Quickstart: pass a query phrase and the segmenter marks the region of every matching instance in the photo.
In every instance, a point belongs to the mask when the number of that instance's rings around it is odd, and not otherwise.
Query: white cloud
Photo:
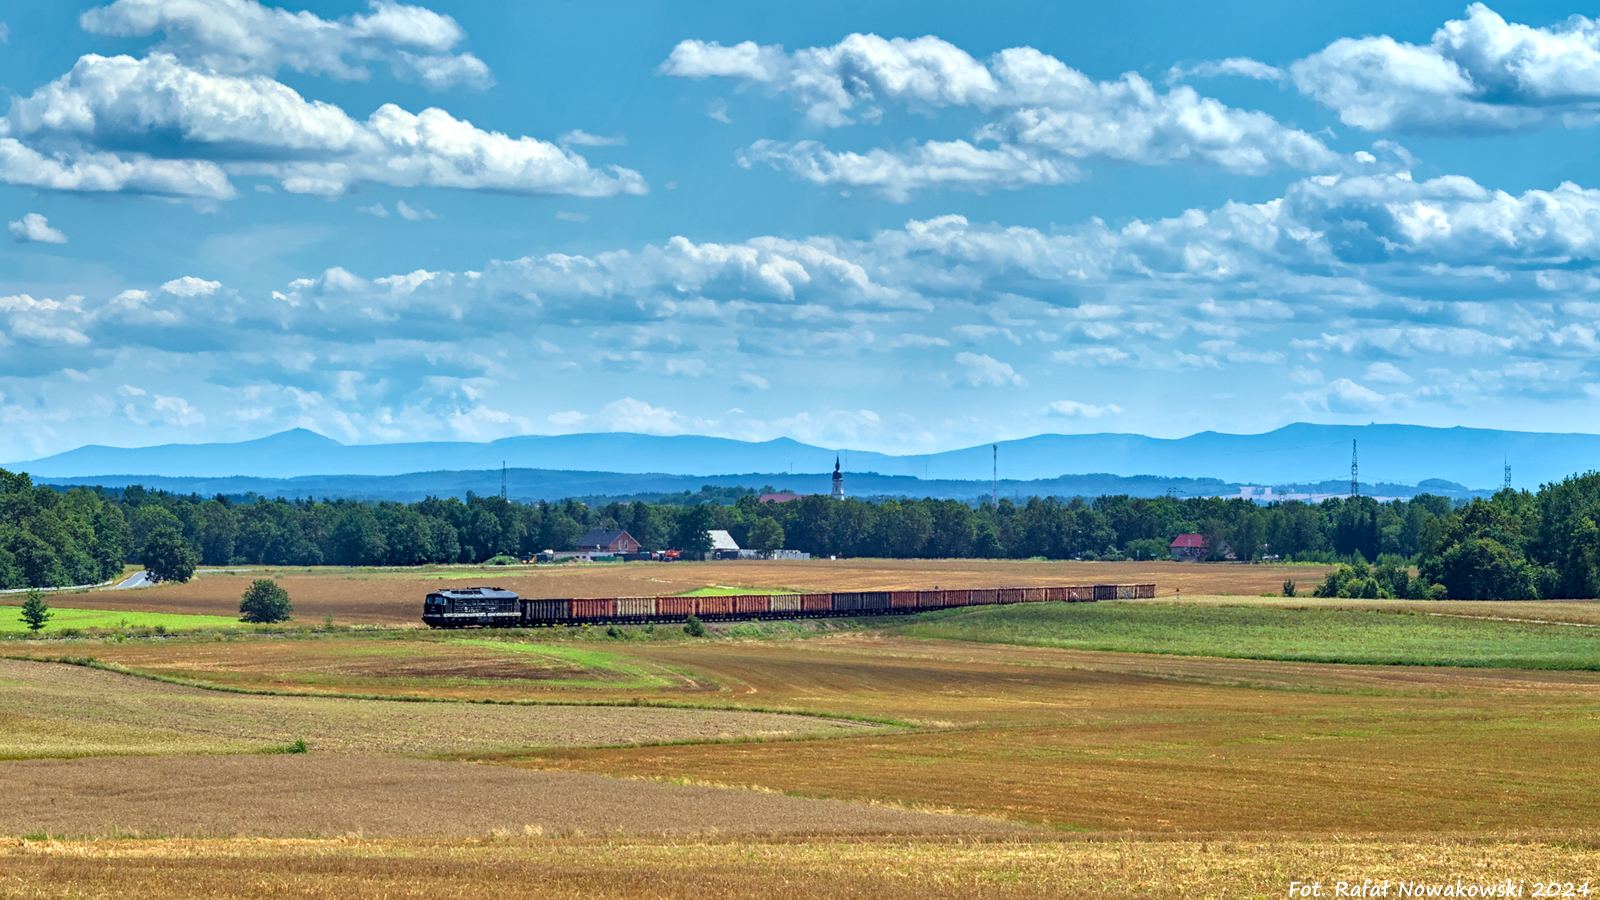
[[[565,427],[575,425],[589,417],[574,410],[555,413],[548,416],[547,419],[554,424]]]
[[[1384,35],[1341,39],[1290,67],[1298,90],[1337,111],[1344,124],[1364,129],[1432,133],[1488,133],[1531,129],[1559,123],[1592,125],[1600,113],[1600,23],[1577,14],[1546,29],[1509,22],[1480,2],[1470,5],[1465,19],[1447,21],[1426,45],[1413,45]]]
[[[611,136],[598,136],[576,129],[563,134],[557,141],[564,145],[595,146],[627,146],[627,138],[621,135]]]
[[[814,184],[872,188],[894,202],[907,202],[916,191],[934,188],[981,191],[1063,183],[1077,180],[1082,174],[1069,162],[1039,158],[1013,146],[990,150],[976,147],[963,140],[944,142],[930,141],[903,153],[874,149],[865,154],[830,152],[823,144],[813,141],[786,143],[762,139],[738,155],[738,163],[746,169],[759,162],[789,172]]]
[[[164,292],[181,297],[191,297],[211,295],[221,288],[221,283],[217,281],[209,281],[191,276],[185,276],[165,283],[160,287]]]
[[[835,152],[816,142],[757,143],[741,157],[746,162],[766,162],[819,184],[870,186],[897,200],[914,190],[937,186],[971,190],[1007,189],[1076,180],[1075,161],[1096,158],[1151,165],[1204,163],[1251,175],[1279,167],[1334,171],[1349,164],[1316,137],[1282,125],[1264,113],[1234,109],[1181,85],[1163,93],[1132,71],[1113,81],[1097,81],[1030,47],[1010,48],[981,63],[956,46],[931,35],[911,40],[853,33],[836,45],[793,51],[746,42],[730,47],[698,40],[681,41],[660,68],[661,73],[690,78],[730,77],[789,95],[813,122],[830,128],[875,121],[883,115],[879,102],[897,102],[914,112],[949,106],[972,106],[990,117],[968,140],[932,141],[905,149],[878,148],[865,153]],[[1229,70],[1263,74],[1243,60],[1230,60]],[[713,100],[712,117],[726,111]]]
[[[1050,403],[1046,408],[1047,412],[1062,416],[1095,419],[1103,416],[1120,414],[1125,410],[1114,404],[1108,404],[1101,406],[1089,404],[1068,400],[1058,400]]]
[[[558,211],[555,217],[561,220],[577,223],[584,223],[590,221],[590,216],[584,213],[565,211]]]
[[[759,375],[749,372],[740,372],[740,379],[741,383],[746,384],[759,390],[766,390],[770,389],[770,382],[765,378]]]
[[[1413,382],[1413,378],[1391,363],[1385,362],[1376,362],[1368,365],[1364,376],[1366,380],[1376,382],[1392,384],[1405,384]]]
[[[388,210],[380,203],[376,203],[369,206],[364,206],[356,207],[356,211],[368,214],[380,218],[384,218],[388,216]]]
[[[725,124],[732,124],[732,121],[728,114],[728,106],[726,100],[719,97],[707,102],[707,115],[708,117]]]
[[[1191,77],[1207,78],[1222,77],[1242,77],[1257,80],[1276,82],[1284,82],[1286,75],[1281,69],[1247,57],[1233,57],[1220,60],[1203,61],[1189,66],[1175,66],[1170,69],[1166,79],[1169,84]]]
[[[974,386],[1001,386],[1012,385],[1025,388],[1028,382],[1008,364],[987,355],[962,352],[955,355],[955,359],[966,371],[965,377],[968,383]]]
[[[9,26],[4,22],[0,22],[0,43],[9,43]]]
[[[183,397],[156,395],[151,408],[168,424],[186,427],[193,425],[203,425],[207,418],[198,410],[192,407]]]
[[[395,205],[397,213],[403,218],[412,221],[417,221],[423,219],[434,219],[438,216],[431,211],[421,207],[412,207],[403,200],[397,200]]]
[[[684,417],[671,410],[654,406],[630,397],[612,402],[603,407],[599,415],[610,431],[617,431],[667,435],[685,433]]]
[[[139,154],[84,151],[47,156],[13,138],[0,136],[0,181],[15,185],[76,192],[114,192],[123,191],[218,200],[234,198],[236,193],[222,169],[214,163],[201,160],[162,160]],[[0,133],[5,132],[4,123],[0,121]]]
[[[285,66],[299,72],[345,80],[367,80],[369,61],[388,62],[396,78],[440,90],[459,85],[485,89],[494,83],[487,66],[471,54],[452,54],[447,52],[466,37],[464,30],[450,17],[419,7],[378,0],[369,0],[369,12],[327,21],[307,11],[295,12],[264,6],[254,0],[118,0],[110,5],[89,10],[80,17],[81,26],[92,33],[118,37],[144,37],[163,31],[167,39],[161,49],[218,74],[271,75]]]
[[[83,141],[125,141],[141,139],[156,131],[181,135],[183,151],[198,157],[217,154],[232,174],[271,176],[290,192],[338,196],[356,182],[368,181],[405,187],[422,186],[592,196],[648,192],[637,172],[613,166],[608,173],[590,167],[583,158],[548,142],[484,131],[435,107],[416,114],[385,103],[364,122],[355,121],[337,107],[318,101],[307,101],[291,88],[262,76],[219,75],[191,69],[169,54],[155,53],[144,59],[84,55],[70,72],[12,104],[8,127],[17,138]],[[189,167],[191,180],[215,172],[214,181],[185,191],[168,187],[165,192],[232,197],[232,189],[214,162],[190,161],[147,161],[146,166]],[[0,172],[9,171],[4,143],[0,140]],[[142,175],[149,182],[158,173]]]
[[[64,244],[69,241],[63,232],[49,225],[47,217],[37,213],[28,213],[23,216],[21,220],[8,223],[8,231],[18,243],[36,242]]]

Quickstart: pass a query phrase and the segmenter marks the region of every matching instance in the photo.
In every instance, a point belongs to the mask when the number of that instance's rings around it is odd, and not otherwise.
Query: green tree
[[[49,605],[44,596],[36,587],[28,591],[24,602],[21,608],[21,619],[32,632],[36,633],[42,629],[53,614],[49,611]]]
[[[774,519],[762,516],[758,518],[751,524],[746,544],[755,549],[767,552],[783,548],[786,536],[783,527]]]
[[[245,591],[242,597],[239,609],[243,621],[255,623],[273,623],[289,619],[292,612],[292,605],[287,591],[272,579],[255,579]]]
[[[708,532],[714,524],[713,510],[708,506],[698,504],[686,508],[679,514],[675,542],[679,550],[687,554],[705,554],[711,550],[712,542]]]
[[[141,560],[147,571],[159,581],[186,582],[191,579],[198,562],[197,554],[175,530],[167,526],[160,526],[150,532],[141,551]]]

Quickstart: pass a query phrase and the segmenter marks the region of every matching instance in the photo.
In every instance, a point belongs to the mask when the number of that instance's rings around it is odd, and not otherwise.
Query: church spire
[[[844,499],[843,477],[840,465],[839,457],[836,456],[835,470],[832,477],[832,486],[831,497],[834,499]]]

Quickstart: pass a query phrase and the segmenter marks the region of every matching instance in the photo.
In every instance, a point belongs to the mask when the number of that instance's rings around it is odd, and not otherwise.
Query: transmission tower
[[[502,461],[502,476],[500,490],[500,497],[503,501],[507,499],[507,473],[505,460]]]
[[[997,483],[997,467],[998,445],[992,445],[993,457],[992,482],[992,503],[997,507],[998,502]]]
[[[1512,487],[1512,482],[1511,467],[1507,458],[1505,459],[1504,470],[1504,489],[1509,491]]]
[[[1351,478],[1350,483],[1350,497],[1354,498],[1359,496],[1359,485],[1357,451],[1357,442],[1353,439],[1352,444]]]

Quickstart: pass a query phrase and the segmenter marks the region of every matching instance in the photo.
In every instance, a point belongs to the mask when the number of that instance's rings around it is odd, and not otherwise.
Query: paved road
[[[126,589],[155,584],[155,581],[147,571],[141,571],[132,575],[122,582],[114,586],[112,589]]]

